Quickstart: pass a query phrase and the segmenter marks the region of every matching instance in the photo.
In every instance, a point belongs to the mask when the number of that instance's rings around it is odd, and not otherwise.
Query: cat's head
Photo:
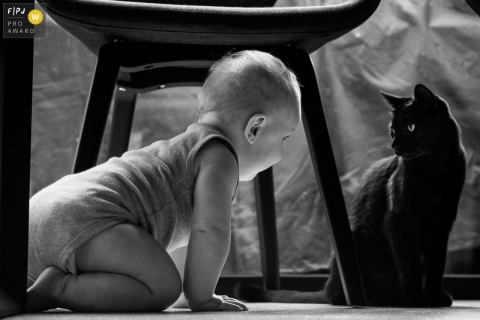
[[[392,148],[396,154],[407,159],[414,158],[424,154],[432,143],[439,138],[439,134],[442,130],[441,126],[442,120],[449,117],[449,111],[447,103],[422,84],[418,84],[415,88],[413,97],[399,97],[383,92],[381,92],[387,103],[391,106],[393,118],[390,127],[390,132],[392,139]]]

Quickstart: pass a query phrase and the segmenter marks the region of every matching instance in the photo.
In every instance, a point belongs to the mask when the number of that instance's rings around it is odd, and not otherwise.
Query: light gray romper
[[[169,140],[158,141],[142,149],[126,152],[119,158],[115,157],[102,164],[83,172],[66,176],[35,194],[30,201],[29,253],[28,276],[34,281],[43,270],[52,265],[56,266],[66,272],[77,273],[74,256],[75,250],[94,236],[106,229],[118,224],[127,222],[134,224],[149,232],[168,252],[188,244],[193,207],[193,194],[195,182],[194,169],[194,159],[197,153],[204,144],[212,139],[221,139],[238,160],[235,150],[226,137],[214,127],[206,124],[196,123],[189,126],[187,131]]]

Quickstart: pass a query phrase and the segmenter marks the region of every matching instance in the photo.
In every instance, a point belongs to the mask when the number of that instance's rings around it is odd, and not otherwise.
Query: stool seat
[[[118,40],[133,42],[147,42],[171,44],[249,46],[276,46],[291,45],[311,53],[333,39],[337,38],[361,24],[376,10],[380,0],[352,0],[338,5],[293,7],[226,7],[170,4],[156,3],[151,0],[142,1],[86,0],[37,0],[56,22],[85,44],[93,53],[97,54],[101,45]]]

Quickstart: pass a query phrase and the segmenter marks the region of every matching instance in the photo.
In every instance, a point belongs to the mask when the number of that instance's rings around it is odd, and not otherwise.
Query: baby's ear
[[[260,134],[264,127],[266,122],[266,117],[263,113],[259,113],[252,116],[249,120],[245,128],[244,135],[247,140],[250,144],[253,144],[256,140],[259,134]]]

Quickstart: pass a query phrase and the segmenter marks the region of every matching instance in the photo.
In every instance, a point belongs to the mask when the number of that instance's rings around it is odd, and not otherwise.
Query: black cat
[[[366,173],[353,198],[351,211],[353,220],[352,227],[353,238],[368,305],[373,306],[443,307],[452,305],[452,297],[442,289],[442,278],[445,265],[448,239],[455,217],[465,177],[465,152],[461,142],[459,127],[451,115],[447,102],[419,83],[415,88],[413,98],[404,98],[381,92],[392,109],[393,118],[390,127],[394,155],[376,162]],[[270,301],[274,302],[346,304],[336,260],[332,259],[330,276],[324,289],[318,292],[270,291],[241,284],[236,289],[237,298],[249,301]]]

